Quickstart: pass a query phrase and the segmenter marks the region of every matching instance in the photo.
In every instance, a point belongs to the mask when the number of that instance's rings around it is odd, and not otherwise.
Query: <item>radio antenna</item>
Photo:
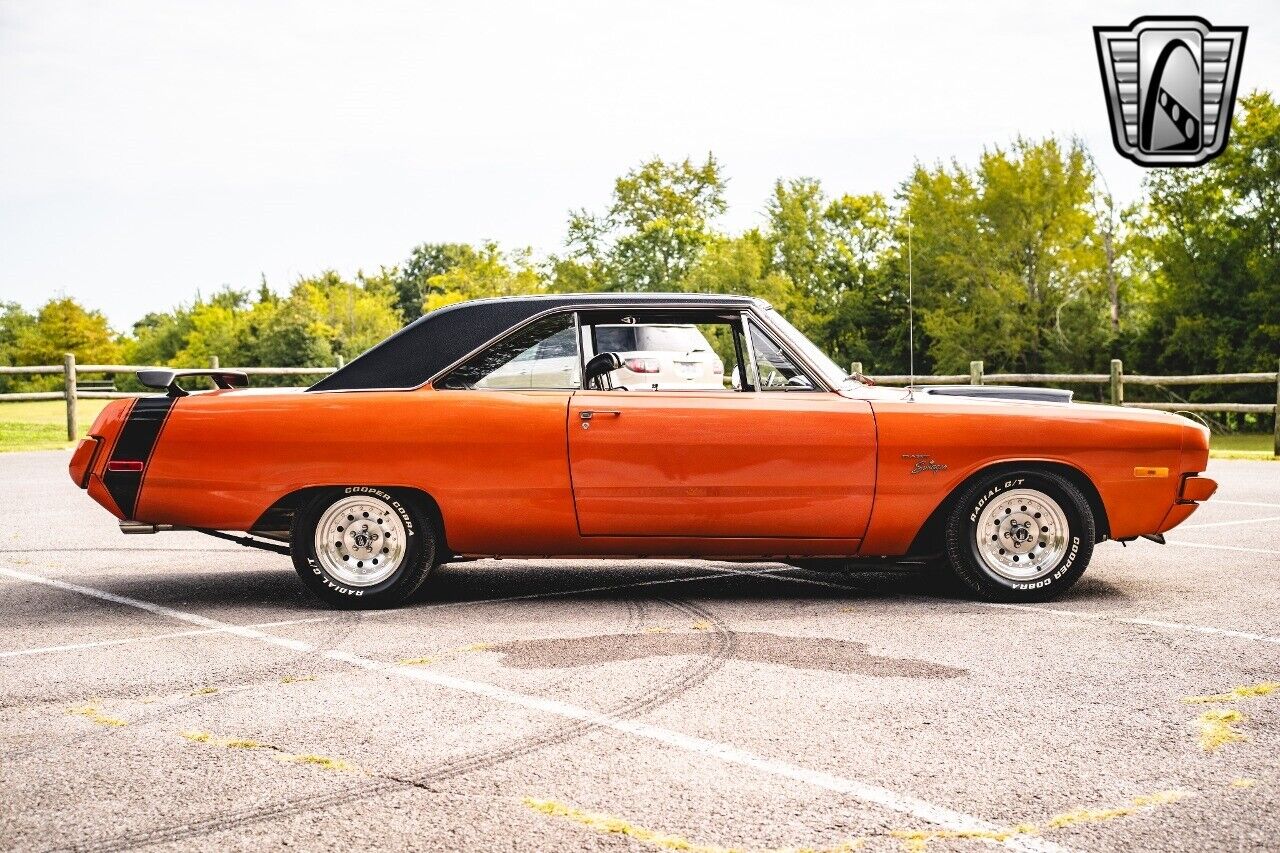
[[[909,331],[909,373],[908,400],[913,399],[915,387],[914,354],[914,320],[913,287],[912,221],[909,213],[907,218],[908,228],[908,309]]]

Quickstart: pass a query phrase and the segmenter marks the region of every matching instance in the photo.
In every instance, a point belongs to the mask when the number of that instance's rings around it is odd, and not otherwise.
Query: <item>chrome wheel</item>
[[[403,521],[391,506],[377,497],[361,495],[343,498],[332,505],[323,513],[315,529],[314,552],[323,569],[336,580],[353,587],[368,587],[381,583],[394,574],[405,558],[406,536]]]
[[[980,514],[975,531],[977,552],[982,562],[991,572],[1010,581],[1021,582],[1035,581],[1049,574],[1067,553],[1069,528],[1065,513],[1055,500],[1042,492],[1032,489],[1016,489],[1004,493],[989,503]]]

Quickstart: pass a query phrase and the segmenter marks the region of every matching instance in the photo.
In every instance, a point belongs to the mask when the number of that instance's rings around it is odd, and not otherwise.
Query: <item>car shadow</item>
[[[441,566],[414,599],[416,604],[442,604],[503,598],[569,596],[610,600],[685,597],[709,600],[872,600],[910,598],[963,602],[975,600],[947,570],[928,566],[906,566],[893,569],[830,573],[799,569],[785,564],[742,564],[679,562],[579,561],[568,564],[551,561],[479,561]],[[1128,597],[1111,583],[1085,575],[1060,601],[1079,599],[1122,601]]]
[[[875,601],[902,600],[969,602],[973,600],[946,571],[926,567],[846,573],[821,573],[779,564],[728,564],[719,562],[600,560],[596,561],[512,560],[486,560],[447,564],[436,569],[407,609],[486,602],[533,603],[565,597],[580,601],[639,601],[678,598],[726,602]],[[292,570],[265,566],[261,569],[176,572],[132,569],[75,581],[112,593],[181,610],[208,612],[236,610],[234,621],[253,621],[259,614],[271,619],[335,612],[304,588]],[[1059,603],[1077,600],[1116,603],[1128,597],[1112,584],[1086,575]],[[47,621],[49,608],[41,607],[40,616]]]

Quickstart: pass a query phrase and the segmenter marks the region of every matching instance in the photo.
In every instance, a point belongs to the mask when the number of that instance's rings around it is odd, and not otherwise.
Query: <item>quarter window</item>
[[[575,322],[572,314],[558,314],[530,324],[489,347],[452,371],[437,384],[439,388],[456,390],[473,389],[556,389],[571,390],[580,387],[580,362]]]
[[[814,385],[799,366],[795,364],[787,353],[754,323],[748,323],[749,334],[760,391],[781,391],[814,390]]]

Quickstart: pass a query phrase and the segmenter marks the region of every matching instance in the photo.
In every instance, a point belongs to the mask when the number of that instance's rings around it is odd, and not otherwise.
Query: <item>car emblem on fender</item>
[[[1097,54],[1111,122],[1113,140],[1119,153],[1139,165],[1153,167],[1202,165],[1223,152],[1228,139],[1247,27],[1214,27],[1200,17],[1140,17],[1128,27],[1094,27]]]
[[[902,458],[912,460],[914,460],[914,465],[909,473],[913,475],[922,473],[927,471],[934,472],[946,471],[948,467],[946,464],[935,462],[929,454],[902,454]]]

